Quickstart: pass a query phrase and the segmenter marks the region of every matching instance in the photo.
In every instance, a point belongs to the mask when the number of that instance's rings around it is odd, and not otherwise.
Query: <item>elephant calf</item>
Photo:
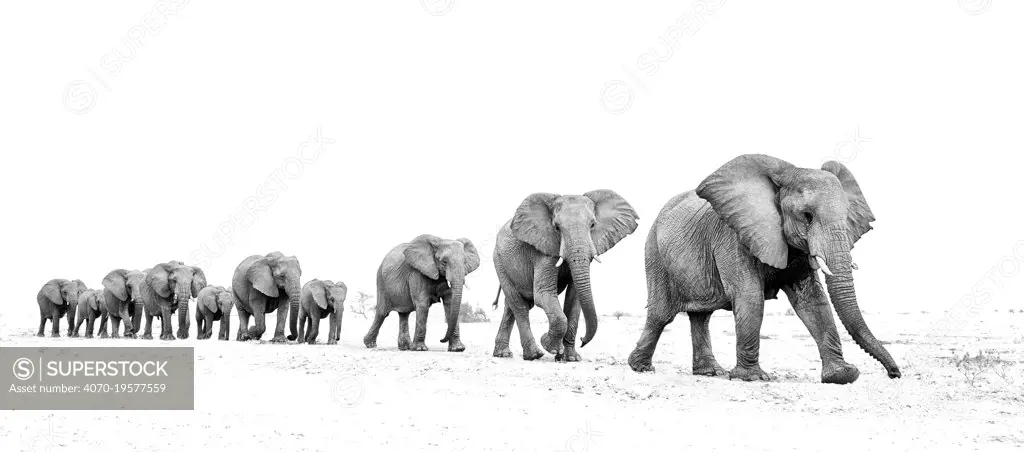
[[[108,316],[105,304],[102,299],[102,292],[98,290],[86,290],[80,295],[77,308],[77,321],[70,336],[78,337],[80,328],[83,322],[87,323],[85,337],[89,339],[93,337],[95,319],[99,317],[101,320],[101,325],[105,325]]]
[[[37,300],[40,310],[40,322],[37,336],[43,337],[47,319],[52,321],[51,337],[59,337],[59,321],[66,313],[68,317],[68,336],[73,334],[73,324],[75,320],[75,307],[82,292],[87,290],[85,284],[80,280],[53,279],[47,282],[40,290],[37,295]]]
[[[234,298],[230,290],[220,286],[207,286],[198,293],[195,318],[197,326],[197,339],[202,340],[212,337],[212,322],[220,320],[218,335],[218,340],[229,340],[229,335],[231,310],[234,303]]]
[[[398,349],[403,350],[426,351],[425,339],[427,316],[430,306],[439,301],[443,302],[448,325],[447,332],[441,342],[448,342],[448,352],[460,352],[466,350],[459,337],[458,322],[466,276],[480,266],[479,254],[469,239],[446,240],[432,235],[421,235],[410,242],[398,245],[386,255],[377,272],[378,302],[373,323],[363,340],[366,348],[374,348],[381,325],[392,311],[399,312],[399,326]],[[415,336],[410,342],[408,320],[409,314],[415,310],[417,315]]]
[[[330,326],[327,344],[336,344],[340,337],[340,331],[344,309],[344,304],[347,294],[347,288],[345,283],[314,279],[306,283],[302,289],[298,310],[298,324],[297,341],[315,344],[319,329],[319,321],[330,316]]]

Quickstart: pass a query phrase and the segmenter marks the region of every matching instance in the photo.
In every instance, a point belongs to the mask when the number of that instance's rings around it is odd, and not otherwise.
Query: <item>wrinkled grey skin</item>
[[[330,317],[330,324],[327,344],[336,344],[340,337],[340,331],[344,309],[344,304],[347,294],[347,286],[341,282],[314,279],[308,282],[303,286],[298,311],[298,329],[297,338],[298,342],[306,342],[314,345],[319,332],[320,321],[325,318]]]
[[[104,309],[111,324],[111,330],[110,337],[119,338],[120,325],[124,324],[124,338],[134,338],[137,332],[135,325],[140,322],[143,314],[143,303],[140,289],[147,273],[139,271],[120,269],[115,269],[108,273],[103,280],[102,300],[105,305]],[[99,331],[99,337],[104,338],[108,337],[106,322],[101,320]]]
[[[549,330],[541,336],[541,345],[558,360],[577,361],[581,359],[575,348],[575,337],[581,311],[587,324],[587,331],[582,340],[582,347],[594,338],[597,328],[597,315],[591,288],[590,263],[636,229],[639,217],[627,201],[613,191],[601,189],[578,195],[558,195],[546,193],[535,193],[524,199],[512,219],[503,226],[497,237],[493,258],[500,285],[498,296],[504,293],[506,300],[504,314],[495,339],[494,357],[512,357],[509,342],[513,325],[518,324],[524,360],[534,360],[544,355],[538,347],[530,327],[529,310],[535,305],[541,307],[548,316]],[[566,289],[564,306],[559,306],[558,295]]]
[[[708,327],[711,315],[717,309],[733,310],[735,319],[737,364],[727,375],[745,381],[771,380],[771,376],[759,367],[759,341],[765,299],[775,299],[781,289],[817,344],[822,363],[822,383],[850,384],[860,376],[857,368],[844,361],[839,338],[829,304],[829,298],[854,341],[884,366],[890,378],[900,378],[900,371],[890,354],[869,330],[861,314],[853,285],[851,250],[858,239],[871,229],[870,222],[875,219],[852,173],[841,163],[829,161],[820,169],[800,168],[766,155],[743,155],[725,164],[693,190],[675,197],[663,208],[649,234],[646,247],[646,268],[648,291],[648,315],[644,331],[628,361],[634,371],[653,371],[652,356],[662,331],[680,311],[689,313],[693,346],[693,373],[703,375],[726,375],[712,353]],[[815,275],[819,267],[825,275],[828,297]]]
[[[86,322],[86,329],[85,338],[93,338],[94,327],[96,318],[101,318],[101,324],[105,324],[107,317],[106,306],[102,299],[103,295],[101,290],[86,290],[81,293],[77,306],[77,320],[73,330],[70,335],[72,337],[79,337],[79,333],[82,323]]]
[[[241,341],[252,340],[260,340],[266,330],[265,315],[277,311],[277,324],[271,342],[279,343],[287,341],[284,333],[290,303],[293,307],[291,313],[291,334],[287,336],[287,340],[295,340],[298,302],[301,294],[301,267],[298,260],[293,256],[286,256],[276,251],[263,256],[256,255],[247,257],[236,268],[233,276],[231,289],[235,297],[239,324],[236,340]],[[256,323],[251,329],[248,324],[250,316],[254,317]]]
[[[197,304],[195,317],[197,326],[197,340],[204,340],[212,337],[213,321],[219,321],[218,340],[229,340],[230,320],[231,311],[234,304],[234,297],[231,291],[221,286],[207,286],[198,293],[196,305]]]
[[[179,261],[171,261],[166,263],[158,264],[148,271],[142,282],[140,290],[146,323],[143,339],[152,339],[152,322],[154,317],[161,318],[161,331],[160,340],[174,340],[173,329],[173,314],[180,309],[186,309],[190,298],[198,296],[199,291],[207,285],[205,274],[200,268],[185,265]],[[188,328],[179,314],[179,328]],[[133,327],[138,332],[140,319],[137,318]]]
[[[466,276],[479,267],[480,259],[477,250],[469,239],[446,240],[432,235],[421,235],[409,242],[396,246],[385,257],[378,270],[377,277],[378,301],[373,322],[363,341],[366,347],[375,348],[380,326],[393,310],[399,313],[398,350],[425,351],[429,349],[425,343],[427,316],[432,303],[442,302],[448,327],[442,343],[448,342],[448,352],[460,352],[466,350],[459,337],[459,316]],[[415,335],[410,342],[408,322],[409,315],[413,310],[417,313]]]
[[[37,300],[40,310],[40,322],[37,336],[43,337],[47,319],[52,322],[51,337],[59,337],[59,319],[67,313],[68,319],[68,336],[73,335],[73,326],[78,300],[82,292],[87,289],[84,283],[80,280],[53,279],[45,283],[37,295]]]

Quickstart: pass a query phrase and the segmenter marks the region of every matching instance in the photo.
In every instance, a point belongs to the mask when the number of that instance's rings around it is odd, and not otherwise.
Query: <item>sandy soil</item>
[[[1024,314],[982,312],[969,319],[963,328],[948,327],[939,314],[866,315],[874,334],[891,342],[888,348],[903,368],[904,378],[895,382],[885,378],[882,368],[844,336],[845,357],[860,368],[863,376],[852,387],[818,384],[820,366],[815,345],[796,316],[767,316],[762,333],[762,366],[778,377],[773,383],[749,383],[691,375],[689,324],[683,315],[668,327],[655,356],[656,373],[636,374],[624,363],[643,326],[643,317],[603,318],[597,339],[582,350],[583,363],[555,363],[550,355],[536,362],[522,361],[517,336],[513,333],[513,360],[491,357],[496,323],[463,324],[464,354],[448,353],[439,341],[444,329],[438,307],[428,329],[428,352],[400,352],[396,350],[397,316],[388,317],[375,350],[364,349],[361,340],[369,321],[346,314],[340,346],[200,341],[193,339],[172,342],[35,338],[31,320],[2,327],[0,346],[102,345],[107,346],[195,346],[196,354],[195,411],[0,412],[0,450],[199,450],[191,448],[261,451],[391,450],[484,451],[615,451],[699,447],[703,450],[951,450],[1021,449],[1024,442]],[[718,359],[728,369],[735,360],[733,326],[730,313],[720,313],[711,322]],[[998,352],[971,385],[950,359],[955,353]],[[538,310],[533,310],[535,333],[547,328]]]

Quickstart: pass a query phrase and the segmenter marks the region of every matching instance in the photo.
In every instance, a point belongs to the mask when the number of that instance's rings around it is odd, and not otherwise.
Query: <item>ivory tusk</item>
[[[557,267],[561,266],[562,262],[563,264],[563,259],[560,255],[555,265]]]
[[[603,263],[602,262],[596,254],[593,256],[593,260],[599,263]]]
[[[851,262],[851,267],[853,270],[857,270],[859,269],[856,263]]]
[[[833,275],[826,263],[824,259],[819,256],[815,256],[815,259],[818,264],[820,268],[827,276],[831,276]]]

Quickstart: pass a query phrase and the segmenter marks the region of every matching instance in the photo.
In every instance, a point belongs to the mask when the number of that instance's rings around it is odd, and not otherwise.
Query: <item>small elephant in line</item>
[[[59,320],[66,314],[68,318],[68,335],[71,336],[75,319],[75,310],[81,293],[87,289],[86,285],[80,280],[52,279],[42,286],[37,295],[37,300],[40,310],[40,322],[37,336],[43,337],[47,320],[52,321],[52,328],[51,337],[59,337]]]
[[[854,285],[851,251],[857,241],[870,230],[874,216],[854,175],[841,162],[828,161],[819,169],[798,167],[768,155],[750,154],[732,159],[702,181],[696,189],[674,196],[661,211],[648,235],[645,256],[648,294],[646,326],[627,362],[635,372],[653,371],[652,356],[662,331],[681,311],[689,314],[694,375],[728,375],[731,380],[760,381],[773,379],[759,364],[759,344],[765,299],[775,299],[782,290],[816,342],[822,363],[821,382],[840,384],[851,383],[859,377],[858,369],[845,361],[829,301],[857,345],[882,364],[890,378],[901,377],[899,368],[887,350],[869,329],[861,313]],[[709,324],[712,313],[721,309],[734,311],[736,340],[736,366],[727,372],[715,360],[710,341]],[[817,278],[817,271],[823,272],[828,295]]]
[[[86,327],[85,338],[93,338],[94,327],[96,318],[100,318],[101,325],[105,326],[108,316],[105,304],[102,299],[103,295],[101,290],[86,290],[80,295],[77,307],[77,320],[70,336],[78,338],[80,329],[84,321]]]
[[[517,323],[525,360],[534,360],[543,356],[530,327],[529,312],[535,305],[543,309],[548,316],[549,328],[541,337],[541,345],[559,361],[580,361],[574,343],[581,311],[588,329],[581,342],[581,348],[594,338],[598,320],[591,288],[590,266],[592,261],[600,262],[598,256],[606,252],[637,228],[639,216],[625,199],[612,190],[602,189],[578,195],[560,195],[548,193],[534,193],[524,199],[513,216],[498,233],[493,258],[500,286],[494,304],[495,308],[502,292],[505,296],[505,309],[495,340],[493,357],[512,357],[509,344],[512,327]],[[566,290],[564,306],[559,306],[558,294]]]
[[[179,323],[180,327],[187,330],[187,306],[190,298],[198,296],[199,291],[207,285],[205,274],[200,268],[186,265],[179,261],[172,261],[156,265],[146,273],[141,289],[146,324],[143,339],[152,339],[152,323],[154,317],[161,319],[161,331],[160,340],[174,340],[172,321],[174,312],[183,311],[186,315],[179,314]],[[137,318],[134,327],[136,332],[139,328],[139,323],[141,319]]]
[[[336,344],[340,338],[340,331],[344,310],[344,304],[347,294],[347,286],[341,282],[313,279],[303,286],[298,309],[298,322],[297,341],[315,344],[319,331],[319,325],[321,320],[330,316],[330,325],[327,344]]]
[[[378,301],[373,322],[363,341],[367,349],[376,347],[380,326],[393,310],[399,313],[398,350],[426,351],[425,338],[428,312],[432,303],[443,302],[448,327],[442,343],[448,342],[448,352],[460,352],[466,350],[459,337],[459,316],[466,276],[479,267],[480,259],[478,252],[469,239],[446,240],[432,235],[421,235],[409,242],[398,245],[385,256],[377,272],[377,285]],[[409,314],[416,311],[416,326],[415,335],[410,341],[408,324]]]
[[[256,255],[245,258],[236,268],[233,275],[231,289],[235,298],[239,325],[236,340],[240,341],[253,340],[260,340],[266,330],[266,314],[277,312],[277,324],[271,342],[277,343],[286,342],[285,329],[290,307],[291,333],[286,340],[293,340],[297,337],[296,322],[298,311],[298,303],[301,293],[301,267],[297,258],[275,251],[264,256]],[[255,325],[250,329],[249,324],[250,316],[254,317]]]
[[[213,321],[219,321],[218,340],[229,340],[230,320],[231,309],[234,304],[234,297],[229,289],[219,286],[210,285],[198,292],[195,318],[197,326],[197,340],[204,340],[212,337]]]
[[[137,318],[141,320],[144,310],[141,293],[142,283],[148,271],[139,271],[120,269],[116,269],[109,272],[103,279],[102,299],[111,327],[110,337],[119,338],[120,324],[124,324],[124,338],[134,338],[137,332],[135,328]],[[106,322],[101,321],[98,335],[102,338],[108,337]]]

